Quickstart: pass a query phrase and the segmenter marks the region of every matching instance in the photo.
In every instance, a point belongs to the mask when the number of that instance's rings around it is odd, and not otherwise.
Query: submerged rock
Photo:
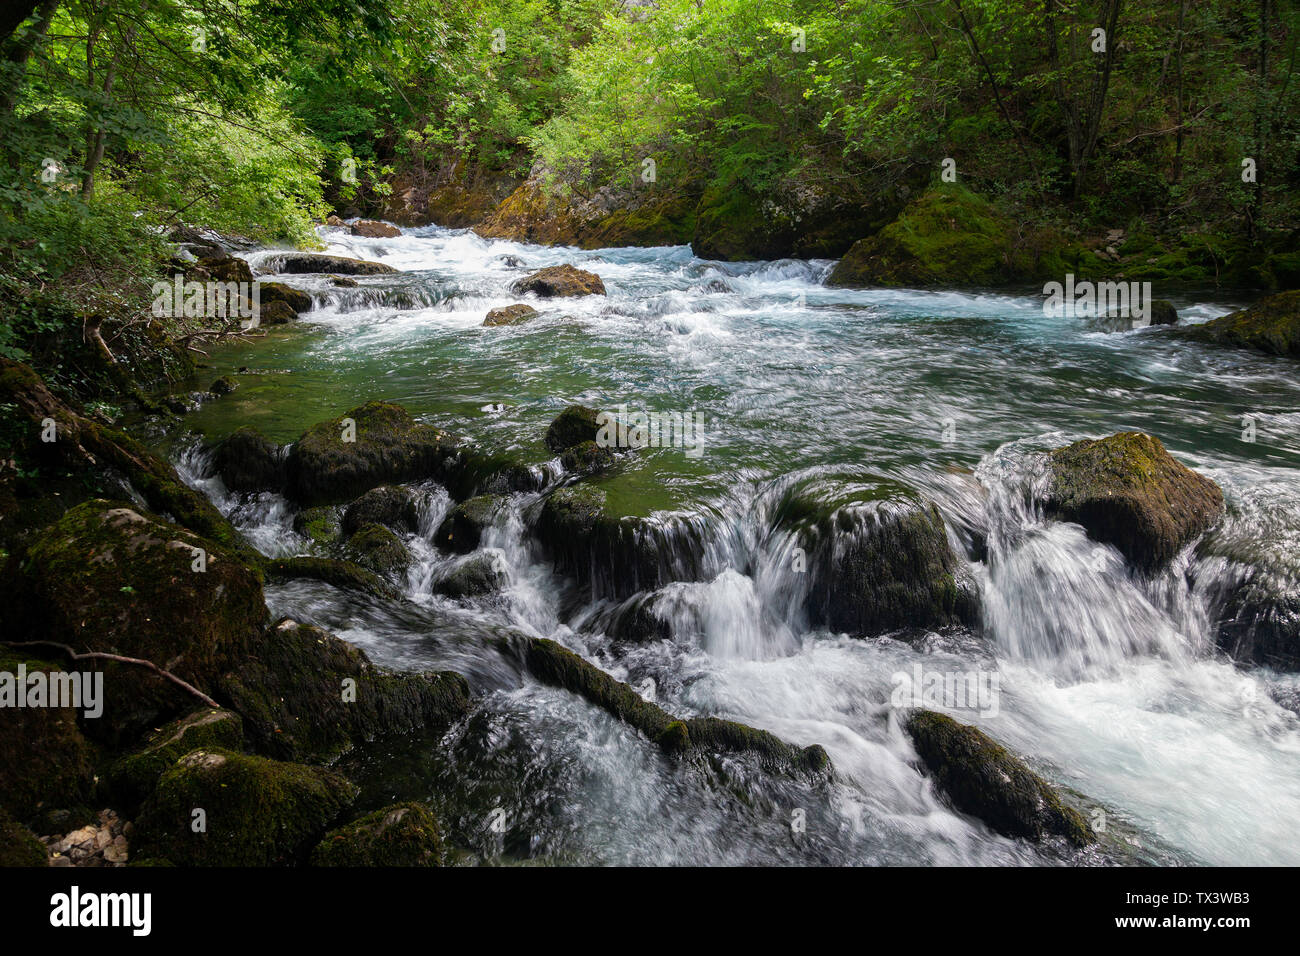
[[[356,798],[356,786],[332,771],[241,754],[216,747],[189,752],[166,771],[135,822],[135,855],[144,858],[160,858],[180,866],[263,866],[290,863],[302,858]],[[206,830],[194,832],[195,810],[202,810]]]
[[[1167,562],[1191,540],[1209,528],[1223,512],[1223,494],[1214,482],[1187,468],[1170,456],[1158,439],[1143,433],[1123,432],[1097,440],[1085,440],[1052,451],[1048,457],[1051,475],[1046,504],[1049,512],[1065,520],[1081,524],[1094,540],[1115,546],[1133,565],[1149,571]]]
[[[1020,760],[976,728],[964,725],[943,714],[922,710],[909,715],[905,726],[921,759],[938,786],[959,811],[970,814],[1005,836],[1039,841],[1050,835],[1060,835],[1079,847],[1096,841],[1095,833],[1080,814],[1063,803],[1057,793]]]
[[[523,303],[494,309],[488,312],[483,323],[484,326],[498,326],[522,324],[539,314],[537,310]]]
[[[221,376],[210,385],[208,390],[212,395],[221,396],[227,395],[238,389],[238,384],[231,376]]]
[[[376,667],[362,650],[318,628],[285,619],[265,631],[252,654],[221,681],[222,698],[243,717],[245,736],[257,750],[283,759],[325,763],[379,734],[445,729],[469,709],[469,688],[463,677],[452,672],[394,673]]]
[[[134,809],[153,791],[162,775],[181,757],[196,749],[216,747],[237,751],[243,746],[242,721],[236,713],[221,709],[206,708],[193,712],[152,734],[143,746],[113,762],[102,780],[103,791],[116,806]]]
[[[456,553],[467,554],[479,548],[484,532],[493,525],[504,507],[504,499],[497,495],[480,495],[458,504],[451,509],[435,533],[434,541],[438,546]]]
[[[1182,327],[1177,333],[1181,337],[1193,341],[1246,348],[1271,354],[1300,358],[1300,289],[1267,297],[1249,307],[1201,324]]]
[[[418,514],[414,494],[404,487],[384,485],[370,490],[351,503],[344,512],[342,519],[342,531],[348,535],[354,534],[364,526],[373,523],[381,524],[393,530],[403,532],[415,532],[418,526]]]
[[[313,866],[368,867],[405,867],[438,866],[444,862],[443,843],[436,819],[426,805],[410,802],[384,807],[328,833],[312,853],[310,861]]]
[[[547,267],[518,280],[510,286],[511,291],[520,294],[531,292],[545,298],[576,296],[595,294],[605,295],[606,291],[602,280],[598,275],[584,270],[580,270],[571,265],[566,264],[561,266]]]
[[[268,260],[268,266],[282,273],[289,274],[304,274],[321,273],[341,275],[375,275],[396,274],[399,270],[385,264],[352,258],[314,253],[285,253]]]
[[[597,410],[578,404],[567,406],[548,427],[545,437],[545,444],[552,452],[559,453],[570,447],[590,441],[594,443],[600,431],[600,426],[597,420],[600,414]]]
[[[391,238],[398,237],[402,234],[400,229],[390,224],[376,220],[363,220],[357,221],[350,226],[350,231],[352,235],[370,238]]]
[[[235,492],[277,491],[284,488],[287,480],[286,449],[270,441],[254,427],[245,425],[239,428],[217,444],[213,450],[213,460],[216,471],[228,489]]]

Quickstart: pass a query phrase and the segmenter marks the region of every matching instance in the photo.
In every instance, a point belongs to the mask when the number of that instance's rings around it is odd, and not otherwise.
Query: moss
[[[342,535],[342,525],[338,509],[332,506],[319,506],[305,509],[295,515],[293,525],[295,532],[320,545],[329,545],[338,541]]]
[[[487,314],[483,323],[484,326],[502,326],[523,324],[540,313],[531,306],[522,303],[490,310]]]
[[[214,747],[239,751],[243,744],[242,720],[232,711],[204,708],[173,722],[155,733],[135,752],[120,758],[110,765],[101,783],[105,797],[112,805],[131,811],[140,805],[154,789],[162,775],[181,757],[194,750]]]
[[[504,506],[504,500],[498,495],[480,495],[458,504],[451,509],[435,533],[434,541],[438,546],[456,553],[467,554],[477,549],[481,542],[484,532],[493,525]]]
[[[404,542],[386,527],[376,522],[364,526],[347,540],[345,551],[351,559],[361,566],[381,575],[393,576],[404,572],[411,563],[412,557]]]
[[[43,867],[48,865],[48,852],[46,846],[30,831],[12,818],[4,809],[0,807],[0,868],[13,867]]]
[[[230,376],[221,376],[212,382],[208,389],[211,394],[221,396],[227,395],[238,389],[238,382]]]
[[[326,582],[340,588],[366,593],[385,599],[395,599],[400,596],[395,589],[374,573],[350,561],[310,556],[298,556],[290,558],[268,560],[263,567],[269,580],[313,579]]]
[[[597,474],[605,470],[616,461],[616,452],[611,448],[601,447],[592,439],[566,448],[561,455],[560,462],[565,471],[580,475],[590,475]]]
[[[559,453],[572,446],[590,441],[594,443],[600,431],[600,426],[597,421],[600,412],[595,409],[575,404],[567,407],[552,421],[545,435],[545,444],[552,452]]]
[[[342,520],[342,529],[345,535],[353,535],[366,525],[376,523],[400,532],[414,532],[418,526],[418,515],[415,498],[410,490],[399,486],[380,486],[367,492],[350,504],[344,512]]]
[[[1080,814],[1063,803],[1058,794],[1020,760],[977,729],[958,723],[946,715],[923,710],[912,713],[905,724],[920,758],[956,809],[981,819],[996,831],[1010,837],[1041,840],[1048,835],[1060,835],[1079,847],[1096,841],[1096,836]]]
[[[266,438],[253,426],[241,426],[213,448],[213,460],[216,471],[228,489],[235,492],[279,491],[285,487],[287,479],[285,449]]]
[[[789,254],[793,233],[793,224],[789,219],[776,216],[765,210],[759,197],[746,187],[735,183],[715,183],[705,190],[697,207],[692,247],[699,258],[729,261],[743,261],[780,258]]]
[[[1201,324],[1182,327],[1175,334],[1192,341],[1251,349],[1271,354],[1300,358],[1300,289],[1267,297],[1248,308]]]
[[[318,762],[330,760],[380,733],[402,733],[423,728],[445,728],[469,710],[469,687],[460,675],[449,672],[395,674],[375,667],[363,651],[317,628],[285,619],[268,630],[247,659],[223,680],[219,697],[243,717],[246,737],[254,749],[280,758]]]
[[[1178,323],[1179,317],[1175,308],[1168,300],[1156,299],[1149,303],[1149,323],[1153,326],[1172,326]]]
[[[1170,560],[1185,544],[1211,526],[1223,510],[1223,494],[1214,482],[1192,471],[1171,457],[1157,438],[1141,433],[1124,431],[1100,440],[1085,440],[1050,452],[1051,479],[1046,505],[1050,513],[1083,526],[1094,540],[1113,545],[1140,569],[1151,570]]]
[[[143,857],[159,857],[183,866],[265,866],[300,860],[334,821],[353,803],[357,789],[342,776],[327,770],[251,756],[217,748],[197,750],[179,759],[162,777],[136,820],[136,853]],[[193,831],[194,811],[203,810],[207,831],[197,833]]]
[[[273,302],[283,302],[295,313],[302,313],[310,311],[313,306],[313,300],[310,294],[278,282],[259,281],[258,286],[259,301],[263,308]]]
[[[444,860],[443,844],[436,818],[424,804],[412,802],[397,804],[377,810],[327,834],[311,854],[311,865],[325,867],[412,867],[441,865]]]

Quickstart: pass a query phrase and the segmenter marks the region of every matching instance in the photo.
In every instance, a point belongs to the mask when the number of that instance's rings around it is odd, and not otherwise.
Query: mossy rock
[[[511,291],[517,294],[532,293],[544,298],[581,296],[586,295],[605,295],[606,291],[603,282],[599,276],[594,273],[566,264],[544,268],[514,282],[511,286]]]
[[[355,800],[357,787],[333,771],[242,754],[218,748],[206,748],[189,752],[164,773],[135,822],[134,852],[141,857],[158,857],[182,866],[266,866],[298,862]],[[195,810],[203,810],[207,831],[195,833],[192,826]]]
[[[1149,302],[1149,326],[1173,326],[1178,324],[1179,317],[1175,307],[1168,300],[1156,299]]]
[[[602,447],[595,441],[585,441],[567,448],[561,453],[560,460],[561,467],[567,472],[583,476],[599,474],[616,462],[617,456],[614,448]]]
[[[290,449],[288,457],[288,492],[293,499],[304,505],[331,504],[350,500],[377,486],[444,477],[457,463],[460,443],[445,431],[415,421],[403,407],[393,403],[373,401],[352,410],[339,418],[312,426]]]
[[[504,499],[497,495],[480,495],[455,505],[448,513],[435,532],[434,543],[440,547],[458,554],[468,554],[480,546],[484,533],[491,528],[504,508]]]
[[[413,560],[411,553],[403,541],[394,532],[376,522],[364,526],[346,540],[345,551],[350,560],[380,575],[391,577],[405,572]]]
[[[279,299],[261,304],[257,311],[258,324],[262,326],[276,326],[290,324],[298,318],[298,313],[286,302]]]
[[[342,535],[342,521],[336,506],[318,506],[301,510],[294,516],[293,527],[296,533],[320,545],[330,545],[338,541]]]
[[[310,856],[311,865],[323,867],[406,867],[439,866],[444,862],[443,842],[436,818],[427,807],[418,802],[396,804],[377,810],[327,834]]]
[[[434,593],[454,598],[476,597],[499,591],[510,582],[507,568],[499,552],[489,551],[470,555],[456,562],[433,583]]]
[[[349,230],[352,235],[368,238],[394,238],[402,235],[401,230],[391,224],[376,220],[363,220],[357,221],[350,226]]]
[[[764,209],[762,200],[750,190],[738,184],[712,184],[702,196],[696,210],[692,249],[699,258],[726,261],[745,261],[782,258],[789,255],[793,236],[793,223]]]
[[[4,809],[0,806],[0,868],[13,867],[44,867],[48,865],[48,849],[32,832],[12,818]]]
[[[201,269],[209,275],[213,280],[224,283],[235,282],[253,282],[253,276],[249,265],[246,260],[233,256],[224,255],[202,259]]]
[[[342,530],[345,535],[352,535],[368,524],[377,523],[398,532],[415,532],[418,528],[419,518],[415,496],[410,490],[399,486],[385,486],[369,490],[349,505],[344,512],[342,519]]]
[[[1059,518],[1080,524],[1094,540],[1115,546],[1135,567],[1150,571],[1169,561],[1182,547],[1214,524],[1224,509],[1223,493],[1213,481],[1190,470],[1170,456],[1158,439],[1143,433],[1123,432],[1102,439],[1081,441],[1052,451],[1049,456],[1050,480],[1046,504],[1048,511]]]
[[[266,438],[254,426],[242,426],[213,447],[213,460],[216,471],[228,489],[237,492],[278,491],[284,488],[287,480],[286,449]]]
[[[324,273],[338,275],[361,275],[366,276],[396,274],[399,270],[385,264],[352,258],[313,253],[294,252],[277,255],[265,263],[268,267],[284,274],[305,274]]]
[[[297,315],[311,310],[314,304],[311,295],[303,291],[280,282],[260,281],[258,285],[258,294],[260,303],[263,308],[273,302],[283,302]]]
[[[136,751],[118,759],[111,764],[101,782],[103,794],[113,806],[133,811],[152,793],[162,775],[181,757],[195,749],[219,748],[237,751],[243,748],[242,722],[237,713],[223,709],[203,708],[173,722],[155,733]]]
[[[106,652],[149,661],[201,689],[210,689],[231,665],[243,658],[265,626],[267,615],[260,574],[217,544],[175,525],[146,516],[126,504],[97,500],[74,507],[29,546],[15,590],[15,601],[31,639],[57,641],[80,651]],[[115,744],[193,707],[194,696],[141,665],[88,659],[76,663],[79,671],[104,671],[104,716],[85,723],[85,732]]]
[[[223,679],[219,697],[243,717],[246,739],[255,750],[283,759],[323,763],[382,733],[404,733],[419,729],[446,728],[470,707],[468,684],[453,672],[393,673],[374,666],[362,650],[322,630],[287,619],[268,629],[247,659]]]
[[[212,382],[208,389],[209,393],[213,395],[222,396],[230,394],[238,388],[238,383],[230,376],[222,376]]]
[[[539,314],[537,310],[529,305],[522,303],[490,310],[487,314],[483,323],[484,326],[505,326],[522,324]]]
[[[263,570],[268,580],[280,580],[307,579],[323,581],[339,588],[365,593],[389,600],[398,599],[399,593],[375,573],[350,561],[327,557],[311,556],[296,556],[291,558],[270,559],[264,563]]]
[[[545,444],[552,452],[559,453],[570,447],[590,441],[594,443],[601,429],[597,420],[601,413],[595,409],[577,404],[566,407],[552,422],[545,435]]]
[[[905,724],[917,752],[938,786],[956,809],[979,819],[1004,836],[1040,841],[1050,835],[1059,835],[1078,847],[1097,841],[1092,829],[1077,811],[1063,803],[1057,793],[1019,759],[976,728],[960,724],[944,714],[921,710],[910,714]]]
[[[959,577],[961,567],[949,544],[944,524],[937,507],[903,484],[870,476],[824,476],[799,483],[783,496],[776,513],[776,529],[795,533],[806,557],[809,585],[805,607],[811,624],[856,636],[869,636],[904,628],[935,628],[953,625],[977,626],[980,618],[978,592]]]
[[[1249,307],[1201,324],[1181,327],[1176,334],[1191,341],[1250,349],[1270,354],[1300,358],[1300,289],[1270,296]]]
[[[47,707],[33,708],[2,707],[0,711],[0,806],[22,820],[31,821],[46,807],[89,802],[94,786],[93,768],[97,751],[81,733],[76,709]],[[73,665],[39,659],[8,651],[0,645],[0,671],[17,676],[19,664],[25,665],[27,673],[66,671]]]

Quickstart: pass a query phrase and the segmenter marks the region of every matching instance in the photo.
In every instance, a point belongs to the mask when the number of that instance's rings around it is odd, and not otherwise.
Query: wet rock
[[[332,771],[211,748],[194,751],[178,760],[163,776],[136,820],[138,855],[158,858],[183,866],[265,866],[300,860],[356,798],[356,786]],[[196,833],[192,826],[196,808],[203,811],[207,831]]]
[[[236,713],[222,709],[205,708],[195,711],[152,734],[144,744],[134,752],[119,758],[110,765],[102,780],[103,792],[114,805],[134,810],[152,793],[162,775],[181,757],[194,750],[215,747],[238,751],[243,745],[242,721]]]
[[[539,314],[535,308],[523,303],[494,309],[488,312],[483,324],[485,326],[498,326],[522,324]]]
[[[203,258],[201,268],[212,280],[225,283],[230,282],[243,282],[252,283],[253,277],[250,267],[246,260],[233,256]]]
[[[288,324],[293,322],[299,317],[296,311],[286,302],[279,300],[274,300],[262,304],[258,310],[257,315],[258,324],[262,326],[275,326]]]
[[[432,584],[434,593],[454,598],[474,597],[496,592],[508,584],[509,578],[507,567],[500,553],[494,550],[470,555],[455,563]]]
[[[1177,333],[1180,337],[1193,341],[1252,349],[1271,354],[1300,358],[1300,289],[1267,297],[1249,307],[1201,324],[1181,327]]]
[[[470,709],[469,690],[463,677],[451,672],[395,673],[376,667],[362,650],[318,628],[285,619],[268,629],[252,655],[222,681],[222,695],[243,718],[246,738],[256,750],[283,759],[325,763],[380,734],[405,733],[423,728],[436,732],[446,728]]]
[[[345,552],[349,559],[377,574],[391,576],[404,572],[411,565],[412,557],[404,542],[388,528],[377,523],[372,523],[363,526],[346,541]]]
[[[520,294],[532,292],[544,298],[576,296],[595,294],[606,295],[606,290],[599,275],[567,265],[544,268],[517,281],[511,285],[511,291]]]
[[[385,485],[370,490],[351,503],[344,512],[342,519],[342,529],[345,535],[353,535],[367,524],[378,523],[398,532],[415,532],[418,527],[418,514],[415,498],[410,490],[402,487]]]
[[[1151,300],[1149,307],[1150,311],[1148,323],[1152,326],[1172,326],[1178,324],[1179,316],[1174,306],[1169,301],[1161,299]]]
[[[370,238],[390,238],[397,237],[402,234],[400,229],[390,224],[376,220],[363,220],[357,221],[351,225],[350,231],[352,235]]]
[[[239,492],[282,490],[287,482],[286,449],[270,441],[254,427],[245,425],[239,428],[217,444],[212,451],[215,470],[229,490]]]
[[[319,506],[301,510],[294,516],[293,527],[296,533],[318,544],[327,545],[332,544],[342,537],[342,524],[337,508],[333,506]]]
[[[556,417],[548,428],[545,438],[545,444],[552,452],[559,453],[570,447],[590,441],[594,443],[600,432],[601,425],[597,421],[601,413],[596,410],[582,405],[575,404],[567,407]]]
[[[451,509],[435,533],[434,542],[440,547],[456,553],[467,554],[477,549],[481,543],[484,532],[493,525],[504,506],[504,499],[497,495],[480,495],[458,504]]]
[[[280,282],[258,281],[258,292],[260,303],[264,310],[271,302],[284,302],[296,314],[307,312],[311,310],[314,304],[311,295],[303,291]]]
[[[46,846],[29,830],[10,816],[4,809],[0,806],[0,868],[11,867],[42,867],[48,865],[48,852]]]
[[[323,581],[341,589],[353,590],[389,600],[397,600],[401,595],[375,573],[350,561],[318,556],[297,556],[289,558],[268,559],[262,566],[268,580],[278,581],[282,580],[307,579]]]
[[[302,274],[323,273],[343,275],[375,275],[396,274],[399,270],[385,264],[352,258],[314,253],[287,253],[271,258],[267,263],[268,267],[285,274]]]
[[[92,500],[70,510],[30,546],[11,600],[20,610],[34,639],[64,643],[79,651],[106,652],[147,660],[201,689],[213,687],[219,675],[244,656],[264,626],[267,614],[259,574],[216,543],[119,503]],[[84,731],[114,744],[194,706],[195,696],[141,665],[100,660],[76,661],[77,671],[103,671],[103,717],[85,722]]]
[[[325,220],[325,225],[334,228],[345,228],[347,225],[345,221],[335,214],[329,214]]]
[[[209,392],[214,395],[221,396],[228,395],[238,388],[238,384],[231,376],[222,376],[214,381],[209,387]]]
[[[445,861],[442,840],[436,819],[428,808],[422,804],[413,802],[393,805],[377,810],[327,834],[311,855],[311,864],[315,866],[370,867],[406,867],[439,866]]]
[[[354,288],[359,286],[359,283],[354,279],[346,276],[330,275],[331,284],[336,287],[347,288]]]
[[[1123,432],[1098,440],[1085,440],[1051,451],[1049,458],[1051,475],[1046,504],[1050,513],[1083,526],[1092,539],[1115,546],[1132,564],[1149,571],[1169,561],[1181,548],[1216,522],[1224,507],[1223,494],[1214,482],[1192,471],[1171,457],[1157,438],[1141,433]]]
[[[1060,835],[1079,847],[1096,841],[1095,835],[1080,813],[1065,805],[1055,791],[1021,761],[976,728],[958,723],[948,716],[922,709],[909,715],[905,725],[921,760],[956,809],[980,819],[996,831],[1010,837],[1040,841],[1050,835]]]
[[[602,447],[594,441],[585,441],[564,449],[560,457],[560,464],[565,471],[578,475],[594,475],[607,470],[617,459],[617,452],[612,448]]]

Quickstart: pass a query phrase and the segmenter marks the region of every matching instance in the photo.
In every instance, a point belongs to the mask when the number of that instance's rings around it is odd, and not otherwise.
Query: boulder
[[[418,528],[419,518],[415,498],[410,490],[402,487],[386,485],[371,489],[351,503],[344,512],[342,518],[342,530],[345,535],[354,535],[365,525],[376,523],[399,532],[415,532]]]
[[[267,261],[268,267],[283,274],[304,274],[323,273],[341,275],[361,275],[366,276],[396,274],[399,270],[385,264],[352,258],[314,253],[301,253],[295,252],[277,255]]]
[[[298,317],[297,312],[286,302],[279,300],[262,303],[257,312],[257,321],[260,326],[275,326],[288,324],[294,322]]]
[[[545,443],[548,449],[558,454],[568,448],[588,441],[595,442],[601,428],[597,421],[600,414],[597,410],[578,404],[567,406],[548,427],[545,437]]]
[[[1115,546],[1130,562],[1142,570],[1152,570],[1167,562],[1189,542],[1214,524],[1225,507],[1222,492],[1214,482],[1187,468],[1170,456],[1158,439],[1143,433],[1123,432],[1098,440],[1083,440],[1049,453],[1050,482],[1045,503],[1049,514],[1082,525],[1092,539]]]
[[[526,304],[522,303],[495,309],[488,312],[483,323],[484,326],[497,326],[521,324],[539,314],[537,310]]]
[[[350,226],[350,231],[352,235],[370,238],[390,238],[397,237],[402,234],[400,229],[390,224],[376,220],[363,220],[357,221]]]
[[[1249,307],[1201,324],[1181,327],[1177,333],[1180,337],[1193,341],[1245,348],[1276,355],[1300,358],[1300,289],[1267,297]]]
[[[509,581],[508,569],[500,553],[495,550],[470,555],[452,564],[433,584],[434,593],[454,598],[476,597],[501,590]]]
[[[237,429],[213,448],[213,460],[216,472],[229,490],[237,492],[281,491],[287,483],[286,449],[270,441],[254,427],[246,425]]]
[[[381,575],[390,577],[405,572],[412,562],[411,553],[402,540],[385,526],[377,523],[370,523],[362,527],[348,539],[344,549],[347,557],[359,565]]]
[[[484,532],[492,526],[504,505],[503,497],[496,495],[481,495],[459,503],[450,510],[435,533],[434,542],[437,546],[456,553],[467,554],[479,548]]]
[[[571,265],[564,265],[544,268],[516,281],[511,287],[511,291],[518,294],[533,293],[545,298],[578,296],[594,294],[605,295],[606,291],[601,278],[596,274],[578,269]]]
[[[976,728],[960,724],[944,714],[922,710],[911,713],[905,725],[921,761],[956,809],[982,820],[992,829],[1009,837],[1040,841],[1050,835],[1060,836],[1079,847],[1096,841],[1096,836],[1078,811],[1065,805],[1056,792],[1020,760]]]
[[[1149,302],[1149,325],[1154,326],[1172,326],[1178,324],[1179,316],[1174,306],[1168,300],[1156,299]]]
[[[184,755],[198,749],[216,747],[239,752],[243,745],[242,721],[236,713],[225,709],[204,708],[190,713],[153,733],[141,747],[113,762],[101,780],[102,792],[115,806],[133,811],[152,793],[162,775]]]
[[[246,260],[234,256],[225,255],[218,257],[203,258],[201,269],[209,275],[212,280],[225,283],[230,282],[242,282],[253,283],[253,277],[250,266]]]
[[[314,303],[310,294],[282,283],[262,280],[258,282],[258,292],[260,304],[264,308],[273,302],[285,302],[296,314],[310,311]]]
[[[317,506],[299,511],[294,517],[293,528],[296,533],[318,544],[325,545],[333,544],[342,537],[342,526],[337,507],[331,506]]]
[[[616,450],[611,447],[602,447],[594,441],[585,441],[564,449],[560,456],[560,465],[567,472],[578,475],[595,475],[605,470],[616,461]]]
[[[212,395],[221,396],[227,395],[238,389],[238,384],[231,376],[221,376],[210,385],[208,390]]]
[[[329,770],[246,755],[219,748],[205,748],[187,754],[166,771],[135,822],[135,856],[142,858],[159,858],[181,866],[264,866],[290,863],[303,859],[329,827],[354,803],[356,787],[340,775]],[[201,810],[206,829],[195,833],[195,812]]]
[[[444,848],[436,819],[426,805],[411,802],[392,805],[373,812],[327,834],[313,851],[310,860],[312,866],[331,867],[407,867],[438,866],[444,862]]]

